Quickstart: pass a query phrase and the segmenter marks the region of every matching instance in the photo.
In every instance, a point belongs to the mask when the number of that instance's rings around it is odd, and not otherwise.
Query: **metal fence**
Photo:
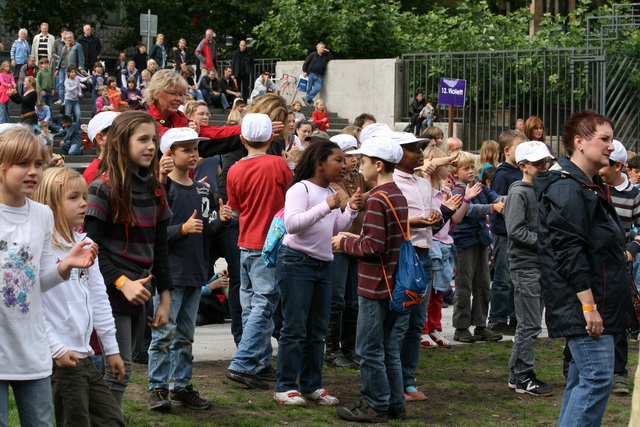
[[[254,60],[253,72],[250,77],[253,86],[253,81],[264,71],[268,71],[272,74],[275,74],[277,62],[281,60],[280,58],[259,58]],[[219,63],[221,73],[225,68],[226,68],[231,66],[231,59],[227,60],[222,60],[218,61]]]

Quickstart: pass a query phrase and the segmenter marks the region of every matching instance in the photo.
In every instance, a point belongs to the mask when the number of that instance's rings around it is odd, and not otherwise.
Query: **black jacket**
[[[254,64],[253,54],[252,54],[247,47],[244,52],[238,49],[234,52],[231,63],[233,74],[237,77],[244,75],[249,75],[252,73]]]
[[[77,42],[82,46],[83,50],[84,57],[85,63],[81,65],[83,65],[86,70],[93,70],[94,65],[101,53],[102,46],[99,38],[92,34],[91,36],[87,37],[83,35],[79,36]]]
[[[581,303],[576,294],[590,288],[604,325],[604,334],[616,334],[624,331],[628,325],[631,308],[630,279],[627,270],[625,250],[625,232],[614,208],[609,201],[608,188],[597,174],[593,178],[593,182],[573,163],[564,156],[557,161],[562,170],[552,170],[536,177],[535,188],[539,204],[538,243],[541,273],[541,288],[546,309],[546,323],[550,337],[587,336]]]
[[[315,62],[318,57],[318,53],[314,51],[314,52],[310,53],[304,62],[302,68],[303,72],[310,73],[313,68]],[[325,52],[322,56],[326,58],[325,69],[319,74],[324,75],[326,71],[326,67],[333,58],[332,52]]]
[[[174,67],[178,72],[180,70],[180,66],[182,62],[181,52],[178,47],[172,47],[172,56],[175,64]],[[192,53],[185,47],[184,51],[185,57],[184,63],[188,65],[193,65],[194,61]]]

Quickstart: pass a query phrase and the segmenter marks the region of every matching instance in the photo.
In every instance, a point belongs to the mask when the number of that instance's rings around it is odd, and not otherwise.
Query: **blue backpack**
[[[389,199],[385,194],[379,192],[373,194],[378,194],[384,198],[390,207],[395,217],[404,239],[400,247],[398,262],[396,268],[394,275],[394,288],[391,290],[384,265],[381,257],[381,263],[383,272],[390,296],[389,309],[401,313],[406,313],[411,306],[423,303],[429,281],[422,264],[410,240],[410,226],[407,221],[407,232],[403,231],[398,215]]]

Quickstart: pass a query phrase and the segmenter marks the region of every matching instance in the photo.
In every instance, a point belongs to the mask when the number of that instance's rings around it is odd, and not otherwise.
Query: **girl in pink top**
[[[10,101],[9,96],[6,94],[15,87],[15,80],[13,75],[11,72],[10,65],[8,61],[3,61],[0,65],[0,123],[9,123],[9,105]]]

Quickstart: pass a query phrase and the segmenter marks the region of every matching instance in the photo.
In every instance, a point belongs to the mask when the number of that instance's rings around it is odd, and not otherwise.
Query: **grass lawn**
[[[510,356],[512,343],[508,341],[455,346],[450,349],[423,350],[417,374],[420,389],[430,397],[427,402],[410,402],[407,406],[408,418],[402,422],[389,422],[390,426],[549,426],[557,424],[564,386],[562,374],[562,359],[563,339],[538,339],[536,351],[538,377],[557,391],[553,397],[541,398],[516,393],[507,387],[507,363]],[[124,412],[132,417],[128,426],[202,427],[207,426],[308,426],[357,425],[340,420],[333,408],[324,408],[313,405],[305,408],[291,408],[279,406],[270,391],[247,390],[225,378],[228,361],[195,363],[193,383],[203,396],[215,402],[211,411],[196,411],[174,406],[170,415],[148,411],[146,370],[143,365],[135,365],[135,374],[125,395]],[[358,370],[324,368],[324,386],[345,403],[358,401],[360,381]],[[603,423],[607,426],[627,426],[630,414],[631,396],[611,395]],[[638,343],[631,343],[629,347],[629,375],[631,387],[638,360]],[[15,406],[11,401],[10,426],[19,426]]]

